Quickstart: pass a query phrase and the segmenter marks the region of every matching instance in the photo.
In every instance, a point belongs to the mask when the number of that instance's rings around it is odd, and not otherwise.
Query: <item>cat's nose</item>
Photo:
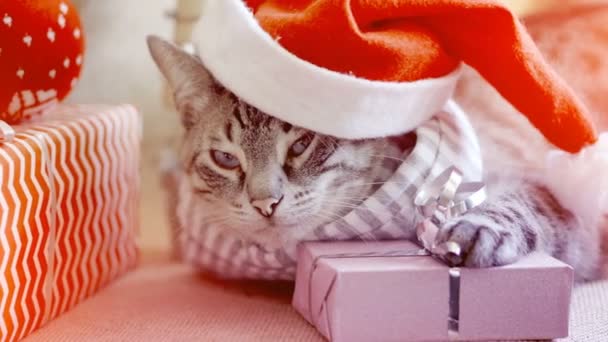
[[[276,210],[276,209],[284,197],[282,196],[278,199],[271,197],[266,199],[260,200],[253,200],[251,203],[256,209],[260,214],[268,218],[272,216]]]

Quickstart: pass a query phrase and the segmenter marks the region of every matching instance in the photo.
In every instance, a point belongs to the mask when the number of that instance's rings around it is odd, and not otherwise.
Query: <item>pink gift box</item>
[[[573,271],[571,267],[545,254],[535,253],[509,266],[486,269],[451,268],[425,253],[418,245],[405,241],[393,242],[373,242],[304,243],[298,249],[298,265],[293,306],[330,341],[410,341],[551,339],[566,337],[568,333],[569,309],[573,280]]]

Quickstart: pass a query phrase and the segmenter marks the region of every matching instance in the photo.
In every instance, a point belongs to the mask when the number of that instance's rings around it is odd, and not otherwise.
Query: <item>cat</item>
[[[375,188],[390,177],[381,166],[385,160],[400,160],[416,141],[406,134],[403,139],[374,139],[354,141],[333,138],[290,125],[260,111],[222,86],[207,70],[200,59],[182,51],[170,43],[154,38],[148,41],[151,54],[163,75],[172,83],[176,108],[180,114],[184,130],[179,160],[181,175],[189,181],[173,184],[173,198],[177,203],[186,192],[196,192],[196,205],[177,211],[177,219],[203,212],[209,213],[206,219],[224,225],[235,233],[268,248],[274,248],[288,241],[296,241],[310,230],[345,214],[371,194]],[[463,249],[462,267],[487,267],[509,264],[534,251],[544,251],[574,266],[577,280],[594,279],[598,273],[599,243],[598,230],[593,227],[585,227],[578,218],[562,206],[547,188],[532,180],[500,174],[500,169],[495,169],[486,176],[489,197],[486,202],[460,217],[448,221],[439,236],[439,242],[456,241]]]
[[[180,160],[184,177],[188,177],[191,188],[183,191],[193,191],[197,193],[196,205],[192,210],[210,213],[204,218],[209,222],[222,222],[235,233],[269,248],[279,247],[282,240],[294,240],[316,227],[343,215],[364,200],[388,175],[383,175],[383,158],[398,158],[402,149],[395,139],[375,139],[352,141],[334,138],[306,130],[278,120],[247,104],[222,86],[206,71],[199,61],[164,42],[162,51],[152,51],[164,73],[185,73],[175,94],[178,111],[182,114],[182,123],[185,129],[182,141]]]

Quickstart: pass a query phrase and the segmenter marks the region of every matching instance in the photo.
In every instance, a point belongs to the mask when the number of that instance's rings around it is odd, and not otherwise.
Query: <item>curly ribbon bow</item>
[[[420,188],[415,197],[414,204],[418,211],[424,218],[417,226],[417,236],[423,247],[438,257],[454,265],[462,263],[462,247],[455,241],[437,242],[439,233],[446,222],[452,218],[462,215],[483,203],[487,197],[484,183],[480,182],[463,183],[463,174],[454,167],[450,167],[434,179],[428,181]]]
[[[313,258],[311,271],[308,278],[307,295],[308,300],[306,314],[307,319],[317,327],[325,327],[326,336],[332,341],[332,324],[328,322],[322,322],[323,312],[327,308],[324,303],[314,310],[312,291],[313,285],[312,275],[315,271],[320,260],[331,258],[342,259],[346,258],[397,257],[410,257],[433,256],[446,260],[454,264],[460,263],[462,252],[460,245],[453,241],[438,243],[437,238],[443,226],[449,219],[457,217],[482,204],[487,198],[485,186],[482,182],[463,183],[463,174],[454,167],[450,167],[437,177],[428,181],[420,188],[415,197],[414,202],[415,206],[424,219],[417,227],[417,236],[423,247],[410,250],[358,253],[343,253],[318,255]],[[453,267],[448,269],[449,283],[449,310],[447,320],[447,327],[449,340],[457,340],[459,333],[460,301],[460,268]],[[325,296],[324,302],[334,285],[336,278],[334,278]]]
[[[424,218],[417,226],[417,235],[418,239],[425,249],[429,251],[435,256],[453,265],[460,265],[463,260],[463,252],[459,243],[452,241],[438,242],[438,235],[447,221],[464,214],[483,203],[487,197],[484,183],[480,182],[463,183],[463,174],[453,166],[443,172],[437,177],[426,182],[419,190],[414,199],[414,204],[418,211]],[[456,268],[449,268],[449,296],[448,335],[451,339],[457,339],[459,332],[460,310],[460,270]]]

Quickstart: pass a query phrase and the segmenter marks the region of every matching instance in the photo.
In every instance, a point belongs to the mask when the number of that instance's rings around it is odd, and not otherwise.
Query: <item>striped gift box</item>
[[[16,132],[14,140],[0,144],[0,315],[0,341],[12,341],[19,340],[52,319],[68,310],[135,266],[138,256],[136,241],[138,222],[139,164],[141,129],[141,117],[132,106],[73,106],[61,105],[43,117],[15,128]]]

